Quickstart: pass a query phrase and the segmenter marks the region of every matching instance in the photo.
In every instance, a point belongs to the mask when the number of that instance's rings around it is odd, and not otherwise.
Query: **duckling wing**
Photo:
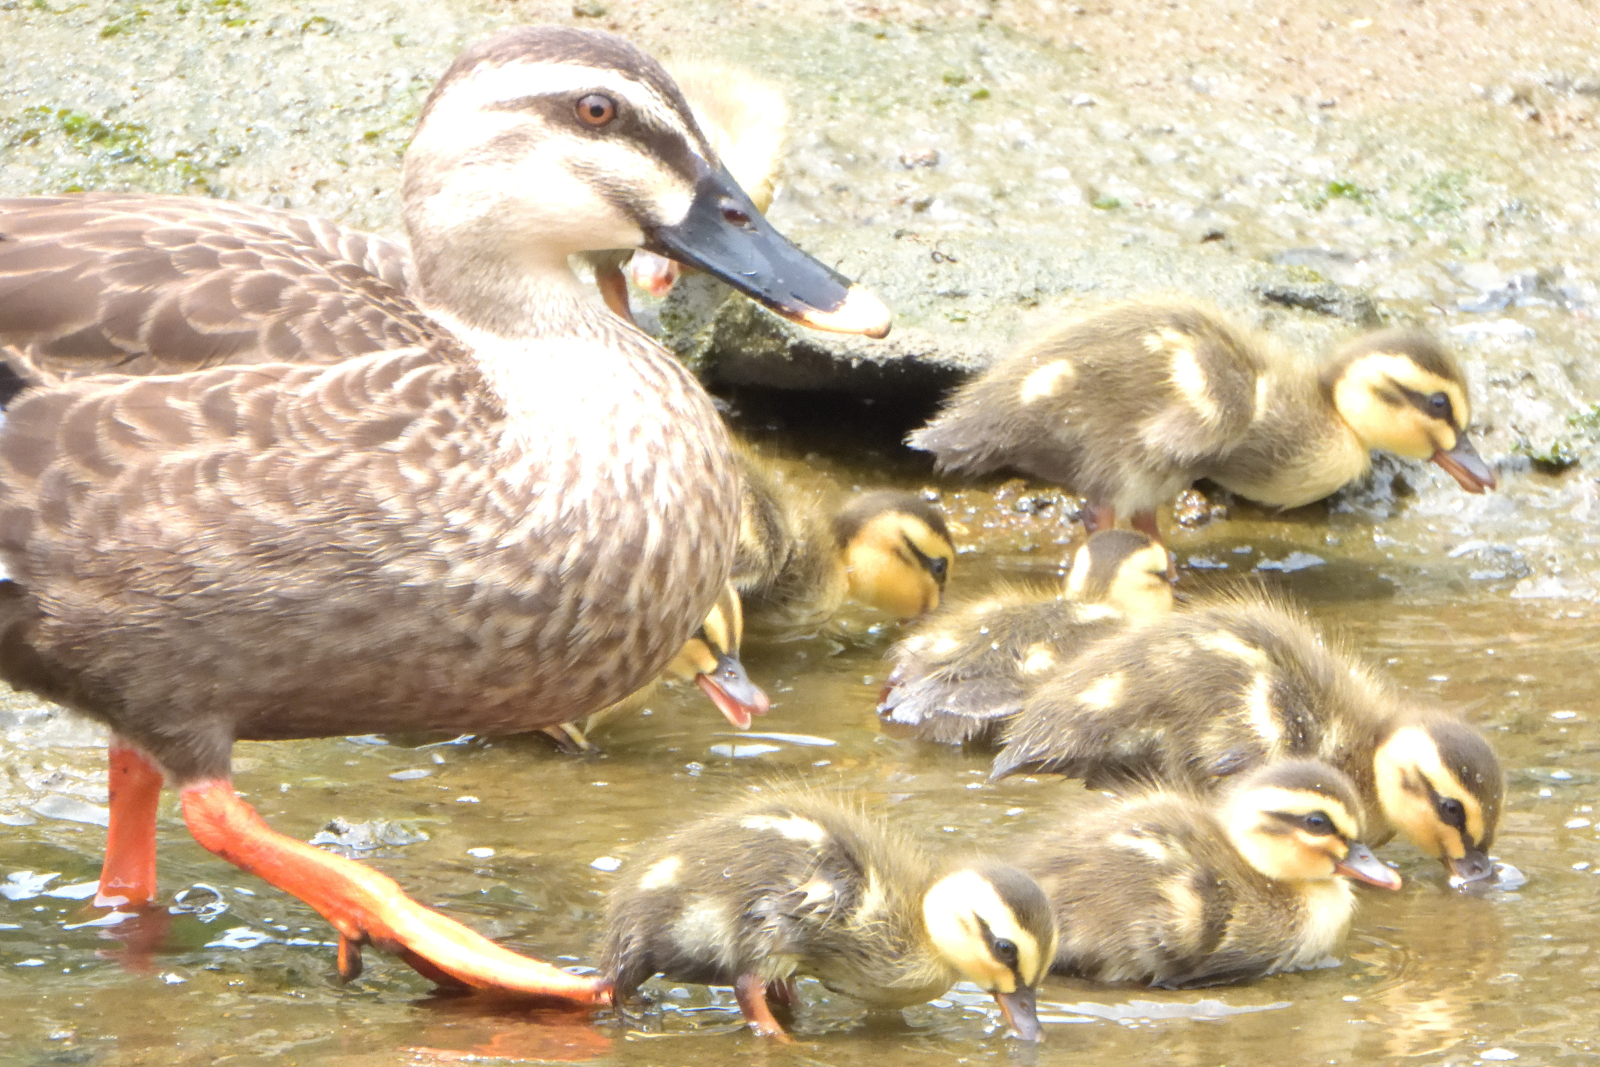
[[[1019,713],[1027,696],[1055,669],[1096,638],[1114,631],[1122,622],[1121,616],[1107,609],[1076,604],[1038,591],[1018,591],[952,611],[900,644],[891,654],[897,662],[877,711],[883,721],[910,728],[917,737],[937,742],[957,744],[990,741],[998,727]]]
[[[0,352],[24,382],[114,371],[133,374],[172,373],[231,363],[298,362],[329,363],[368,352],[426,343],[440,332],[406,294],[412,283],[411,261],[405,245],[306,216],[223,201],[136,194],[85,195],[0,199]]]

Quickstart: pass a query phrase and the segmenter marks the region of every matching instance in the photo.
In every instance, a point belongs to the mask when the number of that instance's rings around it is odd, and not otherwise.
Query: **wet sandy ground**
[[[1221,17],[1202,4],[621,4],[577,21],[571,4],[131,4],[7,3],[0,6],[0,192],[119,187],[226,193],[391,229],[396,156],[421,93],[462,43],[501,23],[555,18],[622,29],[648,45],[739,57],[791,90],[798,119],[778,222],[808,243],[873,265],[910,320],[950,336],[1023,330],[1062,307],[1157,286],[1204,290],[1242,316],[1314,345],[1353,328],[1349,322],[1263,306],[1242,279],[1262,263],[1359,288],[1396,320],[1428,323],[1459,346],[1479,391],[1486,454],[1507,458],[1503,493],[1468,499],[1432,472],[1396,465],[1327,506],[1272,517],[1235,505],[1231,520],[1173,536],[1194,586],[1260,579],[1283,586],[1412,692],[1462,709],[1492,736],[1510,773],[1498,854],[1529,877],[1520,890],[1463,896],[1405,845],[1384,848],[1408,881],[1401,895],[1368,894],[1339,966],[1234,988],[1171,994],[1050,981],[1048,1043],[1035,1054],[1002,1039],[988,999],[955,991],[946,1003],[870,1019],[808,982],[796,1049],[759,1054],[824,1062],[1034,1059],[1091,1066],[1159,1056],[1177,1063],[1596,1063],[1600,741],[1592,693],[1595,481],[1583,465],[1550,474],[1515,456],[1562,440],[1591,464],[1596,443],[1566,417],[1600,400],[1594,370],[1597,20],[1585,4],[1256,4]],[[314,913],[202,852],[169,801],[162,811],[163,886],[179,912],[158,923],[105,925],[70,888],[97,876],[105,769],[98,731],[12,696],[0,716],[0,998],[0,1062],[59,1064],[542,1061],[733,1063],[762,1047],[740,1029],[730,993],[659,985],[660,1009],[637,1021],[588,1023],[443,996],[399,964],[373,956],[359,983],[337,985],[327,927]],[[277,828],[308,839],[334,818],[398,823],[397,844],[364,853],[418,896],[527,951],[592,963],[602,893],[635,848],[731,791],[786,775],[855,787],[936,844],[1007,851],[1060,782],[985,783],[983,759],[883,737],[870,714],[894,626],[854,613],[826,633],[752,643],[746,662],[776,699],[762,738],[734,738],[695,692],[671,694],[607,734],[603,759],[568,761],[535,742],[375,738],[238,746],[238,785]],[[1074,531],[1061,506],[1019,511],[1026,489],[939,486],[963,547],[953,592],[1053,573]],[[768,434],[765,415],[745,424],[771,447],[848,485],[928,481],[882,434],[843,443],[813,426]],[[1274,571],[1298,551],[1319,562]],[[933,149],[937,166],[899,162]]]

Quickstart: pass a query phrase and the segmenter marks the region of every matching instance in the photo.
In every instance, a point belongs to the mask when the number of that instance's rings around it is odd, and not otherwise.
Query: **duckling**
[[[1021,708],[1023,700],[1038,682],[1089,644],[1123,626],[1170,613],[1174,596],[1167,578],[1168,552],[1140,532],[1104,529],[1091,535],[1077,551],[1063,589],[1056,595],[1030,589],[1007,589],[949,610],[928,621],[889,653],[895,662],[876,711],[887,725],[906,728],[917,738],[951,744],[986,744]]]
[[[877,1008],[896,1009],[932,1000],[962,978],[993,994],[1009,1024],[1025,1040],[1039,1040],[1035,994],[1055,955],[1057,934],[1048,899],[1028,875],[983,859],[940,870],[921,850],[853,802],[793,787],[769,791],[683,828],[634,866],[610,895],[601,969],[619,1005],[634,996],[640,984],[660,972],[672,980],[734,986],[742,1013],[757,1034],[783,1036],[768,998],[793,1002],[792,979],[813,976],[830,989]]]
[[[739,657],[743,626],[740,598],[730,581],[700,627],[657,678],[621,700],[588,716],[581,727],[574,723],[565,723],[543,730],[564,751],[581,754],[597,750],[587,736],[604,721],[642,708],[663,680],[694,681],[736,729],[748,729],[753,715],[764,715],[771,705],[765,693],[750,680]]]
[[[958,390],[933,422],[909,435],[910,446],[932,452],[942,470],[978,475],[1009,467],[1068,488],[1086,497],[1084,524],[1090,531],[1113,525],[1118,512],[1131,513],[1134,527],[1160,539],[1154,511],[1201,477],[1262,504],[1290,509],[1323,498],[1368,471],[1372,448],[1438,463],[1470,493],[1496,487],[1495,477],[1466,436],[1470,410],[1465,379],[1454,359],[1426,334],[1391,329],[1359,337],[1319,367],[1296,358],[1260,336],[1245,333],[1212,311],[1188,304],[1134,301],[1115,305],[1049,331]]]
[[[787,136],[787,104],[780,90],[739,67],[704,59],[681,59],[663,64],[685,95],[695,119],[728,170],[760,212],[766,213],[776,192],[779,165]],[[594,271],[595,282],[608,307],[625,321],[634,322],[627,289],[627,279],[660,300],[672,289],[682,268],[677,261],[642,249],[591,253],[584,255]]]
[[[1494,839],[1504,788],[1499,758],[1481,733],[1451,713],[1405,705],[1390,687],[1346,652],[1333,646],[1307,621],[1261,593],[1246,591],[1097,642],[1036,689],[1012,724],[992,770],[995,779],[1030,768],[1084,778],[1092,786],[1147,779],[1212,791],[1243,771],[1284,758],[1319,758],[1348,775],[1358,788],[1370,844],[1381,845],[1399,832],[1420,849],[1444,863],[1456,880],[1473,881],[1493,874],[1486,852]]]
[[[774,625],[800,625],[830,618],[848,598],[905,619],[936,610],[956,554],[948,527],[938,509],[912,492],[881,490],[856,495],[830,518],[816,498],[798,491],[748,449],[737,449],[742,485],[740,528],[732,579],[742,598],[747,614]]]
[[[0,677],[110,727],[110,822],[97,902],[138,907],[156,898],[156,812],[164,784],[178,790],[189,831],[206,849],[315,907],[338,930],[338,973],[359,975],[363,945],[377,944],[436,980],[585,1004],[605,1000],[597,981],[515,953],[408,897],[387,875],[271,830],[230,781],[233,743],[393,731],[522,732],[580,718],[632,692],[671,660],[724,588],[737,539],[739,483],[729,438],[709,395],[668,352],[584,299],[568,262],[574,252],[633,245],[671,252],[806,325],[883,335],[888,308],[776,234],[726,172],[664,70],[632,44],[600,31],[517,25],[467,48],[426,98],[405,156],[401,192],[414,281],[404,292],[378,275],[361,242],[331,223],[210,200],[119,194],[25,198],[0,203],[0,340],[27,367],[32,352],[106,370],[147,359],[187,373],[45,375],[11,402],[0,437]]]
[[[1246,980],[1314,964],[1329,955],[1345,937],[1355,907],[1350,878],[1396,891],[1402,879],[1362,845],[1362,806],[1347,776],[1323,762],[1295,760],[1269,764],[1244,775],[1222,798],[1208,798],[1184,788],[1153,789],[1087,812],[1061,812],[1053,829],[1032,845],[1024,864],[1051,898],[1061,933],[1053,970],[1105,982],[1139,982],[1171,988]]]

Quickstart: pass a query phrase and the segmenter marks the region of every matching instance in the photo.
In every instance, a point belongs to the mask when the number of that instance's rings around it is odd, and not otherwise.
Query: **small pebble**
[[[456,803],[469,803],[474,804],[482,802],[478,797],[470,795],[463,795],[456,798]]]
[[[1486,1050],[1479,1054],[1481,1059],[1491,1061],[1511,1061],[1519,1058],[1518,1054],[1510,1050],[1501,1047],[1497,1047]]]
[[[1555,780],[1562,781],[1566,781],[1571,780],[1572,776],[1570,772],[1563,770],[1558,770],[1551,773],[1550,777]]]
[[[387,776],[394,780],[403,781],[416,780],[432,776],[435,772],[430,768],[414,768],[391,773]]]
[[[474,847],[466,850],[467,854],[475,858],[484,859],[493,857],[495,854],[495,849],[488,847]]]
[[[1564,823],[1564,827],[1570,829],[1579,829],[1591,826],[1591,820],[1583,818],[1574,818]]]
[[[1576,711],[1564,710],[1551,713],[1550,718],[1557,720],[1569,720],[1577,718]]]
[[[613,872],[617,870],[621,867],[622,863],[620,859],[609,856],[602,856],[592,861],[590,866],[595,869],[606,872]]]

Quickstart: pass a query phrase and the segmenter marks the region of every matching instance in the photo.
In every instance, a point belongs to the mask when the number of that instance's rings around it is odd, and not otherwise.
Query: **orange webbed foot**
[[[549,964],[510,951],[461,924],[410,899],[394,880],[371,868],[273,831],[252,808],[239,798],[228,781],[215,778],[182,789],[184,813],[192,834],[205,848],[308,903],[336,927],[340,935],[339,974],[350,979],[361,973],[360,947],[368,943],[397,954],[420,973],[438,983],[559,1001],[586,1007],[610,1003],[610,986],[598,979],[573,975]]]

